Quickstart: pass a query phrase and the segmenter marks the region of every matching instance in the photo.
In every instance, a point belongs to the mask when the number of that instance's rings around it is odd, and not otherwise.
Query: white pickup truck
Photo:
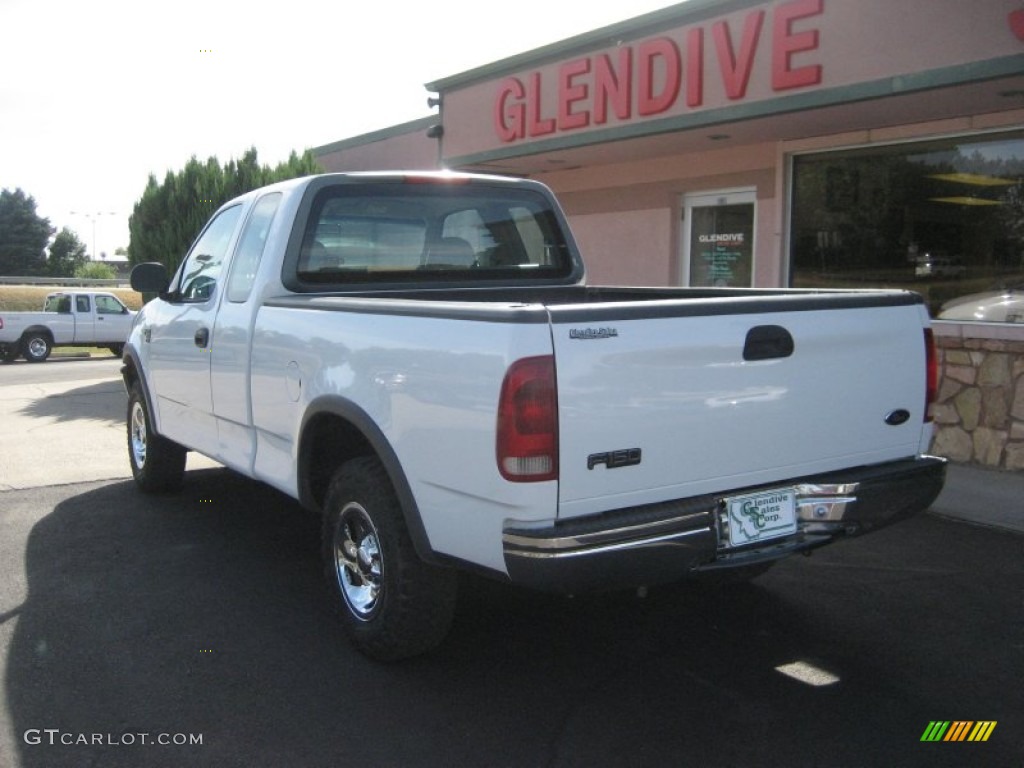
[[[181,484],[186,450],[194,450],[289,494],[323,517],[323,560],[343,624],[357,648],[375,659],[394,659],[421,653],[441,643],[453,616],[458,569],[470,569],[532,587],[570,592],[643,586],[709,573],[752,577],[782,557],[876,528],[925,509],[942,489],[945,461],[927,455],[936,369],[928,316],[919,296],[909,292],[591,287],[562,213],[548,189],[537,182],[444,173],[323,175],[285,182],[246,194],[223,206],[207,224],[172,279],[160,264],[139,265],[131,276],[134,289],[161,294],[139,313],[124,353],[129,459],[142,491],[170,490]]]
[[[43,362],[48,358],[54,346],[75,346],[108,347],[114,355],[120,356],[135,316],[117,297],[109,293],[83,292],[55,292],[46,296],[42,312],[0,312],[0,361],[12,362],[22,355],[28,362]]]

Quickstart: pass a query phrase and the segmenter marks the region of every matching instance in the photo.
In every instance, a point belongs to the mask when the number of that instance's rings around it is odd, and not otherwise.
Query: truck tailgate
[[[802,476],[912,456],[920,451],[926,397],[924,325],[927,316],[913,294],[892,293],[870,297],[857,294],[767,297],[550,307],[557,371],[559,407],[560,517],[565,518],[656,502],[785,481]]]

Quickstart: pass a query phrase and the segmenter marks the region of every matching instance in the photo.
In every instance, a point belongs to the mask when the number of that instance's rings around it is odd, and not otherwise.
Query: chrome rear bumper
[[[503,533],[504,559],[512,582],[555,591],[610,589],[674,581],[696,572],[725,569],[774,560],[827,544],[839,537],[860,534],[895,522],[927,509],[941,490],[945,476],[945,459],[922,457],[776,483],[766,487],[735,489],[724,493],[612,511],[540,527],[529,527],[507,520]],[[798,530],[794,535],[760,544],[730,547],[722,502],[725,497],[775,488],[794,488],[796,495]]]

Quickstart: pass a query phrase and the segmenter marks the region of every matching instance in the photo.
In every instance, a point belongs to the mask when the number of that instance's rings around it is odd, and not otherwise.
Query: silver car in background
[[[993,291],[966,295],[945,303],[937,317],[940,320],[952,320],[986,322],[1024,323],[1024,282],[1019,282]]]

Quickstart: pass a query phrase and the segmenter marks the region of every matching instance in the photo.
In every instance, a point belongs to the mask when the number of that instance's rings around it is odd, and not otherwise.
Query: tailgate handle
[[[784,327],[775,325],[766,325],[753,327],[747,333],[742,357],[746,361],[754,361],[784,358],[791,356],[795,347],[792,335]]]

